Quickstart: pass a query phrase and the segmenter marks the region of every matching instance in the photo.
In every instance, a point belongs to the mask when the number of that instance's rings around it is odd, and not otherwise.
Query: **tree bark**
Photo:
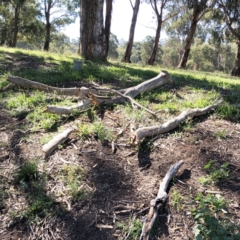
[[[105,33],[106,43],[106,47],[105,58],[107,58],[109,49],[109,43],[110,35],[111,25],[112,9],[112,1],[114,0],[106,0],[106,7],[105,24]]]
[[[10,47],[11,47],[15,48],[17,44],[17,38],[19,27],[18,29],[19,16],[20,12],[20,8],[19,6],[15,6],[14,13],[14,22],[13,39],[12,39]]]
[[[132,54],[132,50],[134,38],[135,28],[137,20],[138,12],[139,12],[140,0],[136,0],[135,2],[135,6],[133,8],[133,14],[130,28],[129,39],[127,43],[127,46],[123,57],[121,61],[124,62],[131,63],[131,61],[130,59]]]
[[[91,60],[95,59],[106,60],[106,42],[104,29],[103,24],[103,8],[104,0],[81,0],[80,3],[80,45],[79,50],[81,56],[87,60]]]
[[[45,10],[46,25],[45,26],[46,33],[45,37],[45,41],[43,49],[45,51],[49,51],[50,39],[51,30],[50,15],[50,10],[48,5],[48,9]]]
[[[158,17],[158,23],[156,33],[153,49],[150,57],[147,63],[149,65],[153,65],[155,61],[157,52],[158,51],[158,47],[159,43],[161,30],[162,26],[162,15],[161,15],[159,16]]]
[[[237,44],[238,46],[237,59],[235,63],[235,66],[231,73],[232,76],[240,76],[240,39],[239,42]]]
[[[196,28],[199,20],[199,16],[201,12],[201,8],[197,5],[198,6],[194,7],[193,12],[191,24],[186,41],[186,44],[184,48],[183,54],[179,63],[178,68],[186,68],[186,66],[188,59],[192,42],[194,37],[195,31],[196,33]]]

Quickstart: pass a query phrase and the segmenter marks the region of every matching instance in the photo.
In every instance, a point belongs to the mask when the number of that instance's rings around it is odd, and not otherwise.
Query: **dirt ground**
[[[0,194],[0,240],[33,239],[94,240],[128,239],[128,231],[131,221],[134,217],[142,221],[147,213],[150,201],[156,197],[160,183],[171,165],[183,159],[184,163],[169,186],[169,199],[157,219],[150,239],[154,240],[161,239],[193,239],[194,220],[190,211],[196,202],[195,198],[199,192],[206,194],[210,191],[217,192],[226,200],[230,200],[227,208],[230,221],[240,225],[240,124],[228,121],[216,119],[213,114],[198,118],[194,120],[194,125],[190,130],[184,131],[180,128],[161,136],[150,144],[144,142],[138,147],[129,146],[130,132],[128,127],[118,139],[119,148],[113,154],[110,142],[102,143],[94,138],[83,141],[76,133],[72,133],[61,149],[57,149],[48,159],[43,159],[42,146],[39,141],[45,133],[41,131],[33,133],[27,128],[27,122],[24,116],[15,119],[0,102],[0,192],[7,192],[7,194]],[[23,209],[28,203],[27,196],[16,191],[12,174],[18,165],[30,159],[39,159],[39,171],[47,172],[46,191],[46,197],[53,199],[53,209],[61,208],[61,214],[40,215],[35,224],[29,223],[17,216],[13,217],[13,211]],[[91,196],[79,201],[73,201],[64,194],[65,188],[57,177],[62,165],[82,165],[86,172],[82,189],[89,192]],[[203,166],[213,159],[217,167],[228,161],[230,167],[231,177],[215,185],[200,185],[198,178],[207,174]],[[103,108],[99,113],[104,125],[118,132],[123,128],[123,116],[121,112]],[[182,197],[183,208],[179,210],[173,206],[173,190],[177,190]],[[81,116],[74,119],[67,119],[62,126],[64,130],[69,127],[75,127],[80,121]],[[224,138],[220,138],[218,132],[226,131]],[[120,229],[119,224],[126,225],[126,230]]]
[[[39,227],[30,227],[23,221],[12,221],[8,213],[17,205],[24,203],[24,199],[9,192],[9,196],[1,203],[0,214],[1,223],[0,231],[1,239],[103,239],[125,239],[126,235],[116,226],[123,222],[129,225],[129,219],[135,215],[141,220],[148,210],[149,203],[157,194],[160,181],[165,175],[170,166],[180,160],[184,162],[169,190],[169,200],[158,218],[156,223],[157,233],[152,235],[151,239],[193,239],[193,232],[194,220],[190,213],[191,202],[194,202],[197,192],[219,191],[224,198],[232,201],[228,208],[231,220],[240,224],[240,211],[239,207],[240,187],[240,124],[232,123],[227,121],[214,119],[211,115],[195,120],[195,126],[183,134],[170,133],[162,136],[149,146],[143,145],[138,148],[129,146],[129,134],[127,130],[117,141],[121,145],[114,154],[110,143],[103,144],[93,138],[83,142],[76,134],[71,134],[70,139],[64,144],[63,148],[56,151],[44,163],[49,174],[47,188],[49,194],[54,193],[53,189],[58,183],[53,174],[65,163],[80,164],[87,170],[85,185],[93,193],[91,199],[78,202],[65,201],[65,210],[63,214],[49,218],[45,218],[39,223]],[[20,125],[24,125],[25,120],[12,118],[9,113],[0,106],[0,140],[1,144],[0,165],[3,171],[0,176],[2,184],[6,177],[5,185],[1,185],[2,188],[13,188],[10,172],[12,168],[26,159],[30,159],[42,156],[41,147],[38,140],[43,133],[32,134],[27,130],[22,130]],[[198,178],[206,174],[203,167],[212,158],[219,166],[224,162],[230,162],[231,178],[213,187],[205,187],[198,183]],[[104,124],[118,131],[120,127],[121,114],[105,109],[102,115]],[[172,193],[175,188],[184,198],[184,208],[178,212],[171,204]],[[224,129],[227,133],[226,138],[222,139],[216,136],[217,132]],[[77,123],[78,119],[66,122],[64,128]],[[9,142],[5,146],[3,142]]]

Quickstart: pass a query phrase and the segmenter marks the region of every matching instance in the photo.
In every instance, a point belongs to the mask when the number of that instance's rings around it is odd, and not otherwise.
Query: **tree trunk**
[[[107,58],[109,49],[109,43],[110,35],[111,23],[112,5],[112,1],[114,0],[106,0],[106,7],[105,24],[105,33],[106,43],[106,47],[105,58]]]
[[[130,60],[132,52],[132,48],[134,39],[135,28],[138,14],[140,4],[140,0],[136,0],[135,3],[135,5],[133,9],[133,14],[130,29],[129,38],[126,49],[124,55],[122,59],[122,62],[126,62],[131,63],[131,60]]]
[[[15,48],[17,44],[17,40],[18,28],[19,15],[20,11],[20,7],[18,6],[15,7],[14,20],[14,26],[13,35],[13,39],[12,39],[10,47],[11,47]]]
[[[106,42],[104,29],[103,24],[103,8],[104,0],[81,0],[80,3],[80,55],[87,60],[98,59],[102,60],[106,60]]]
[[[197,24],[199,20],[199,16],[201,12],[201,8],[197,6],[193,8],[193,11],[192,20],[189,32],[188,33],[187,40],[186,38],[186,43],[183,54],[179,63],[178,68],[186,68],[186,66],[188,59],[192,42],[193,40],[194,35],[196,31]]]
[[[240,76],[240,41],[237,43],[238,47],[237,59],[235,63],[235,66],[231,73],[232,76]]]
[[[160,38],[160,36],[162,25],[162,16],[161,14],[158,18],[158,25],[157,27],[155,39],[153,48],[150,59],[148,60],[147,64],[149,65],[153,65],[155,61],[157,52],[158,50],[158,46]]]
[[[45,31],[46,29],[45,41],[43,49],[45,51],[49,51],[50,40],[51,28],[50,17],[50,13],[48,10],[46,13],[45,11],[46,22]]]

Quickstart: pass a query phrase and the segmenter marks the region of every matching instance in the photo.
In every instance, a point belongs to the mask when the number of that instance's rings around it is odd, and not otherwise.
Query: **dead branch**
[[[45,155],[45,157],[48,157],[58,146],[60,144],[64,143],[66,141],[73,130],[74,129],[67,129],[65,130],[59,134],[55,136],[55,137],[42,147],[42,149]]]
[[[50,93],[54,93],[58,95],[74,96],[77,97],[84,98],[85,95],[89,94],[89,89],[84,87],[80,88],[62,88],[54,87],[40,83],[26,79],[16,76],[8,76],[8,81],[15,85],[35,89],[46,92]],[[92,90],[92,91],[96,92],[93,90]]]
[[[162,182],[161,182],[157,196],[155,199],[151,200],[150,205],[150,209],[145,221],[144,221],[142,229],[142,234],[141,232],[140,240],[147,240],[149,239],[149,235],[156,218],[158,214],[159,209],[162,208],[168,197],[167,192],[167,190],[169,183],[176,173],[183,163],[184,163],[181,159],[181,161],[173,165],[171,165]]]
[[[1,89],[0,92],[9,91],[7,90],[12,90],[15,86],[15,85],[11,83]]]
[[[91,102],[87,99],[85,99],[81,101],[76,105],[68,107],[58,106],[48,106],[44,109],[44,113],[45,112],[56,114],[70,114],[76,111],[83,111],[90,107],[91,106]]]
[[[131,103],[134,109],[135,107],[135,105],[139,107],[140,108],[144,109],[145,111],[149,113],[155,117],[156,117],[156,114],[150,110],[146,108],[134,100],[132,97],[128,96],[125,95],[120,93],[119,91],[113,90],[111,91],[115,93],[118,95],[122,96],[124,98],[128,99]]]
[[[143,127],[138,129],[132,134],[131,141],[132,144],[138,144],[140,140],[141,140],[146,137],[150,137],[166,133],[177,127],[180,123],[184,122],[187,118],[192,118],[198,116],[203,115],[216,108],[222,101],[220,101],[216,103],[211,105],[204,108],[198,108],[186,110],[181,113],[181,114],[165,123],[159,126]]]

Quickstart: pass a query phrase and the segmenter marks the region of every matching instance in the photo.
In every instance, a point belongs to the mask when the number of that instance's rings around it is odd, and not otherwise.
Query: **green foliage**
[[[118,54],[117,50],[119,42],[118,41],[117,36],[112,33],[111,32],[109,42],[109,46],[108,57],[111,59],[118,59]]]
[[[215,162],[214,160],[210,160],[204,167],[205,170],[208,171],[209,175],[208,177],[202,177],[199,179],[200,183],[204,184],[209,183],[216,183],[225,180],[230,177],[230,171],[228,167],[229,163],[225,163],[218,167],[213,163]]]
[[[222,218],[218,217],[218,212],[221,211],[221,213],[227,213],[226,208],[226,204],[221,197],[217,198],[212,195],[203,196],[201,192],[196,198],[196,200],[198,203],[198,207],[191,210],[196,224],[193,231],[194,231],[195,239],[217,239],[223,239],[221,240],[229,239],[239,239],[240,235],[239,231],[240,229],[237,225],[230,222],[227,216],[223,216]]]

